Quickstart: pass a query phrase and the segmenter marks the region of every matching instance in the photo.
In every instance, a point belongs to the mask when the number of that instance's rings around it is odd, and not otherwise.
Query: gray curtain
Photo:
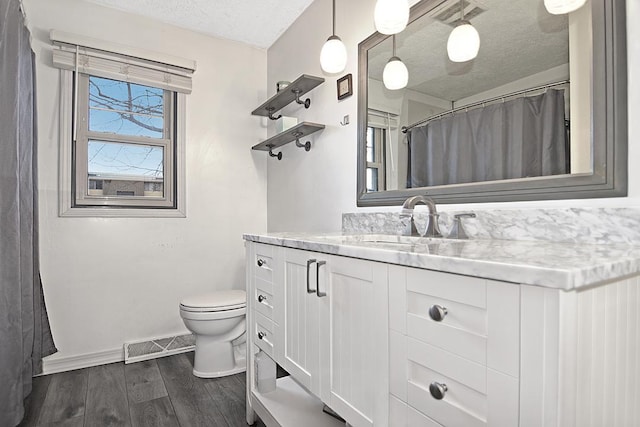
[[[18,0],[0,0],[0,426],[15,426],[21,421],[24,412],[23,405],[24,398],[30,393],[33,375],[42,372],[42,357],[52,354],[56,351],[49,327],[39,271],[36,171],[37,165],[36,136],[34,59],[30,44],[29,31],[25,28]]]
[[[551,175],[568,173],[567,167],[568,153],[564,109],[564,90],[548,90],[540,95],[520,98],[450,115],[430,122],[423,126],[411,128],[409,136],[410,151],[407,180],[409,188]]]

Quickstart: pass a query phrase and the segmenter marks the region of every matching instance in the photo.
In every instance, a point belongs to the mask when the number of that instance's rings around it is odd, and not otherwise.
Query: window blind
[[[396,114],[379,111],[378,110],[368,109],[368,121],[367,126],[386,129],[388,128],[395,129],[398,127],[398,117]]]
[[[189,94],[192,89],[192,76],[195,70],[195,62],[184,59],[138,49],[52,30],[50,34],[50,38],[53,44],[53,65],[59,69],[72,70],[91,75],[161,88],[172,91]]]

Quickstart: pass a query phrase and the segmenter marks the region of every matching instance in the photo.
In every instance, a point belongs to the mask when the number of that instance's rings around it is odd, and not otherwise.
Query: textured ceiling
[[[543,0],[465,0],[465,4],[477,5],[485,11],[469,19],[478,31],[481,39],[479,54],[474,60],[462,63],[455,63],[448,60],[446,48],[448,37],[453,27],[432,17],[426,16],[415,22],[397,36],[397,54],[407,66],[409,71],[409,88],[444,100],[455,101],[552,68],[569,62],[568,32],[568,20],[566,15],[550,15],[544,8]],[[369,52],[369,77],[381,81],[383,68],[391,55],[392,48],[391,40],[387,39]],[[449,3],[457,4],[457,0]]]
[[[85,0],[93,3],[156,19],[174,25],[221,38],[233,40],[262,48],[269,48],[278,38],[300,15],[314,0],[155,0]]]

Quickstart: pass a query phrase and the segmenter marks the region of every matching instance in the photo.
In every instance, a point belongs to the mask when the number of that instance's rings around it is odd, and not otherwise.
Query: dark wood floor
[[[25,417],[19,427],[59,427],[146,426],[217,427],[246,427],[245,408],[245,373],[217,379],[203,379],[192,376],[193,352],[132,364],[117,363],[34,378],[33,394],[26,401]],[[265,426],[260,422],[255,425]]]

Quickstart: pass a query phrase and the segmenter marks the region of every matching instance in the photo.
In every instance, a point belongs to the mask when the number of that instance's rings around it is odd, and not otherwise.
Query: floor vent
[[[124,344],[125,364],[158,358],[191,351],[195,349],[195,336],[190,333],[185,335],[173,336],[153,339],[144,341],[130,342]]]

